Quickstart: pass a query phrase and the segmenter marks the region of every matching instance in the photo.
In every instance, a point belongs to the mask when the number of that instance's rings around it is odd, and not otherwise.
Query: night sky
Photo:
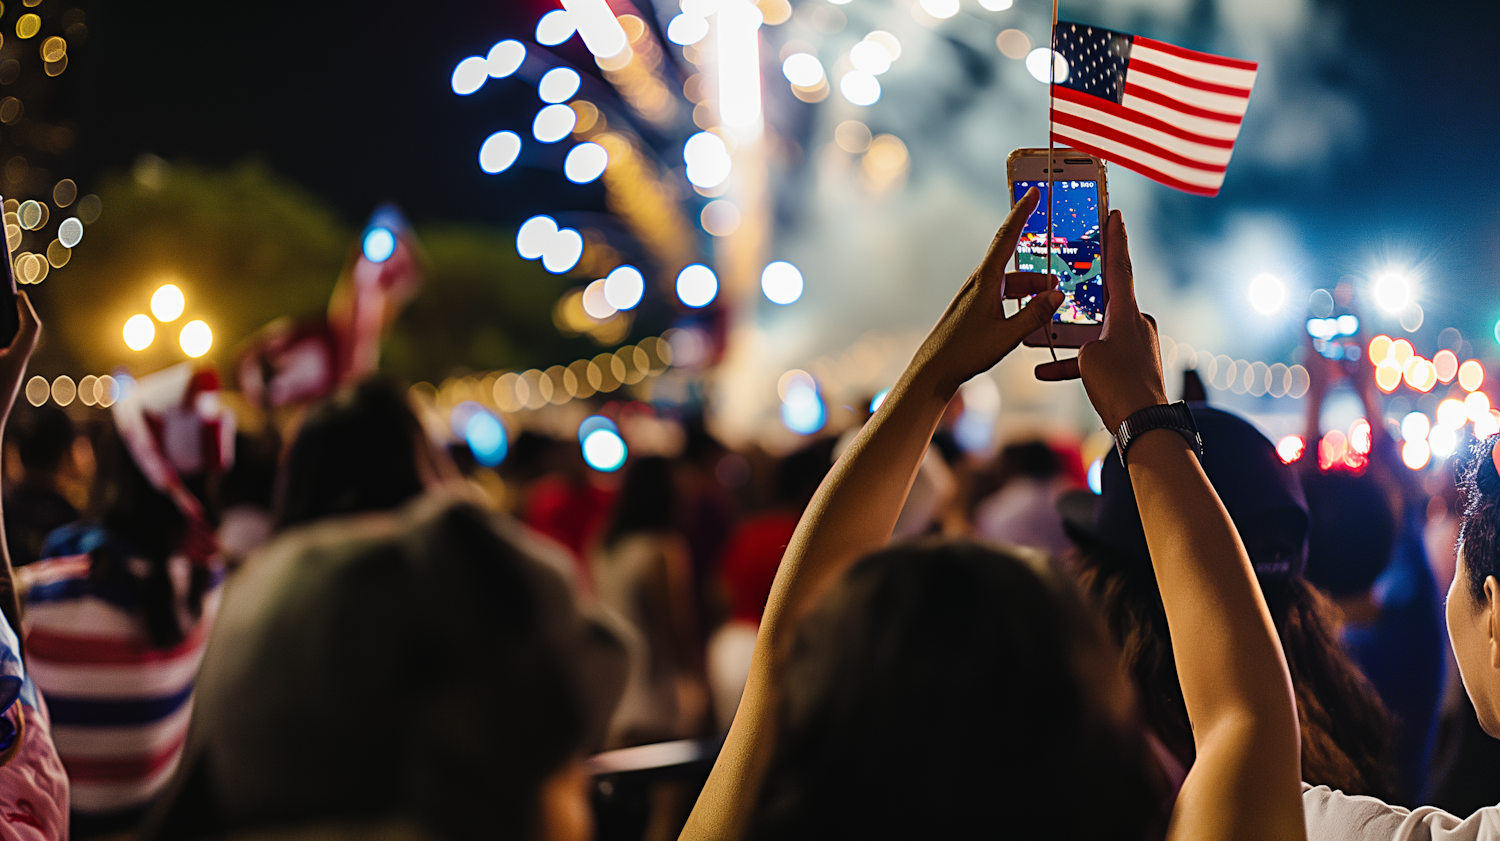
[[[90,40],[74,51],[54,106],[79,122],[79,143],[70,155],[85,187],[105,169],[125,167],[142,152],[216,166],[256,157],[318,194],[353,226],[381,199],[396,197],[416,219],[514,224],[538,211],[599,207],[601,187],[571,185],[556,173],[532,170],[489,179],[478,170],[474,156],[483,137],[502,127],[526,134],[536,97],[522,85],[491,84],[473,97],[455,97],[447,82],[454,63],[505,37],[529,38],[535,20],[554,0],[436,0],[404,4],[326,2],[268,7],[251,16],[244,5],[167,1],[152,4],[86,3]],[[1500,141],[1500,3],[1473,0],[1436,6],[1338,0],[1352,60],[1325,80],[1357,100],[1367,120],[1364,143],[1333,166],[1307,173],[1306,191],[1284,178],[1229,186],[1222,202],[1274,203],[1307,219],[1317,248],[1356,249],[1391,240],[1454,251],[1488,309],[1500,288]],[[576,38],[559,49],[582,52]]]

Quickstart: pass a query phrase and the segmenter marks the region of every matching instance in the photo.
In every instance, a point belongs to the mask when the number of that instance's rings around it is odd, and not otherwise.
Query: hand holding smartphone
[[[1029,335],[1024,342],[1027,346],[1077,348],[1100,337],[1107,298],[1103,277],[1103,229],[1109,211],[1105,165],[1099,158],[1070,149],[1052,149],[1049,168],[1049,150],[1045,148],[1015,149],[1006,162],[1013,206],[1029,189],[1036,188],[1040,194],[1040,202],[1025,224],[1016,253],[1017,271],[1053,273],[1066,298],[1047,329]],[[1052,217],[1051,243],[1047,239],[1049,205]]]

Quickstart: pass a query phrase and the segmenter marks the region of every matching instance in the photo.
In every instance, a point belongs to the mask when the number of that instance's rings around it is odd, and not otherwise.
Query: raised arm
[[[1172,637],[1174,658],[1193,730],[1197,756],[1178,797],[1168,834],[1171,839],[1302,839],[1304,835],[1301,806],[1299,728],[1289,671],[1271,618],[1236,529],[1185,439],[1174,431],[1159,429],[1142,434],[1128,452],[1128,467]],[[1041,366],[1037,376],[1051,380],[1081,374],[1092,404],[1111,432],[1136,410],[1167,403],[1154,321],[1137,309],[1123,220],[1115,211],[1106,226],[1108,307],[1101,339],[1084,347],[1077,359]]]
[[[40,324],[25,292],[20,292],[15,303],[19,311],[19,330],[9,347],[0,350],[0,436],[3,431],[24,379],[29,360],[36,346],[40,333]],[[21,632],[19,602],[9,550],[5,542],[4,529],[0,529],[0,591],[0,610],[19,636]]]
[[[989,369],[1050,317],[1063,300],[1049,275],[1004,272],[1021,231],[1038,200],[1035,189],[1018,202],[995,237],[985,258],[969,277],[879,408],[825,479],[801,519],[779,567],[760,626],[748,681],[724,746],[680,838],[722,841],[740,837],[753,809],[770,754],[782,663],[795,625],[831,583],[857,559],[887,543],[931,437],[949,401],[963,382]],[[1003,299],[1041,293],[1014,317],[1004,317]]]

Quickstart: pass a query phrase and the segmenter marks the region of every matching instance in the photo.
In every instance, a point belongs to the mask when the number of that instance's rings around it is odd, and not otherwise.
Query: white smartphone
[[[1071,149],[1052,149],[1050,174],[1047,148],[1026,148],[1013,151],[1006,162],[1013,206],[1033,186],[1040,192],[1040,202],[1023,229],[1016,253],[1017,271],[1054,273],[1066,298],[1046,330],[1038,330],[1023,340],[1027,346],[1076,348],[1100,337],[1107,298],[1102,273],[1104,262],[1102,231],[1109,212],[1105,164],[1099,158]],[[1049,202],[1051,207],[1051,244],[1047,243]]]

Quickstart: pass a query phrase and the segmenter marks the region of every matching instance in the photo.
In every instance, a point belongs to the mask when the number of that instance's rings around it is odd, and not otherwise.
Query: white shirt
[[[1391,805],[1372,797],[1347,795],[1324,786],[1314,787],[1303,782],[1303,804],[1308,840],[1316,841],[1500,841],[1500,806],[1483,807],[1465,820],[1434,807],[1426,806],[1413,810]]]

